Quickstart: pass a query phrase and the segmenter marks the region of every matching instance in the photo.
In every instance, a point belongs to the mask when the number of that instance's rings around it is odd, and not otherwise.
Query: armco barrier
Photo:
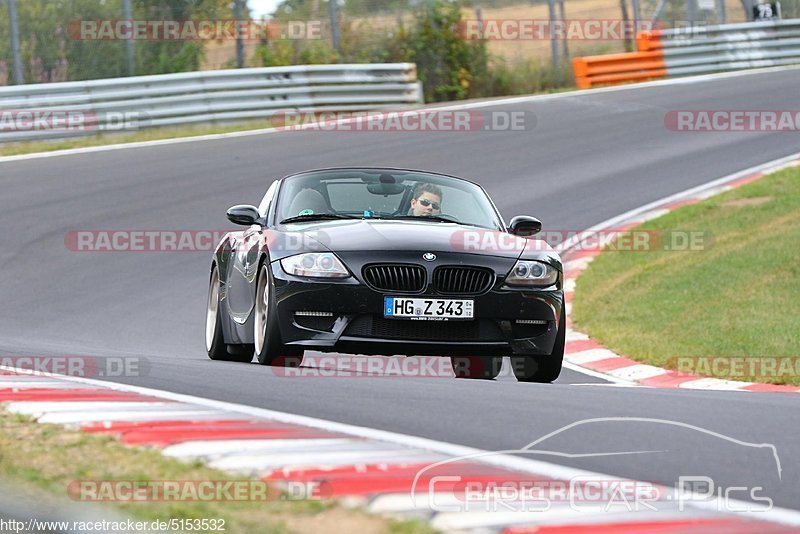
[[[783,65],[800,64],[800,19],[744,23],[641,32],[637,37],[637,52],[574,58],[573,64],[577,85],[582,88],[679,76]]]
[[[232,121],[270,117],[277,112],[290,110],[349,111],[370,110],[422,102],[422,88],[416,77],[416,66],[411,63],[390,64],[351,64],[295,66],[209,71],[71,82],[0,87],[0,111],[12,118],[27,110],[41,112],[76,113],[85,124],[83,128],[51,127],[43,120],[40,128],[30,126],[26,113],[25,127],[20,128],[21,121],[4,119],[0,124],[0,142],[60,138],[92,134],[104,130],[132,130],[152,126],[173,126],[218,121]]]
[[[641,81],[666,77],[666,68],[661,50],[651,52],[637,52],[573,58],[573,66],[576,82],[579,88],[589,88],[596,85],[602,85]]]

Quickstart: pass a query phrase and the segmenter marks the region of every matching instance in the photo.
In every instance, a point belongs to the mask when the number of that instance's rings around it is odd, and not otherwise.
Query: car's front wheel
[[[224,343],[219,297],[220,281],[218,267],[214,264],[209,283],[205,331],[205,337],[206,347],[209,358],[213,360],[226,361],[251,362],[253,355],[252,348],[248,349],[248,345],[229,345]]]
[[[302,360],[303,350],[292,347],[287,347],[281,343],[280,334],[277,322],[277,317],[271,275],[268,262],[264,261],[260,267],[256,290],[254,328],[255,351],[259,364],[266,365],[293,367],[298,367]]]
[[[451,357],[451,362],[456,378],[487,379],[494,379],[499,375],[502,364],[502,357],[480,356],[467,356],[463,357]]]
[[[562,367],[565,345],[566,326],[565,315],[565,311],[562,309],[556,340],[551,355],[543,355],[513,356],[510,359],[513,372],[518,381],[523,382],[549,383],[557,379],[560,374]]]

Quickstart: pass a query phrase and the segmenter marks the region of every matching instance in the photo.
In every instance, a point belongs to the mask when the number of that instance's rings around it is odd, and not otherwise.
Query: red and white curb
[[[658,509],[621,509],[599,505],[576,508],[559,501],[541,511],[465,510],[463,496],[455,490],[469,483],[492,485],[562,481],[566,485],[577,478],[615,480],[620,478],[561,466],[507,453],[515,451],[492,452],[411,436],[157,390],[81,378],[39,374],[5,367],[0,369],[0,402],[8,412],[30,416],[40,422],[59,423],[88,433],[114,435],[124,444],[158,449],[167,456],[185,460],[197,460],[226,471],[267,481],[285,489],[289,483],[315,485],[327,497],[389,517],[425,519],[435,528],[447,532],[570,533],[620,531],[631,533],[705,531],[763,534],[769,532],[800,532],[800,512],[776,508],[760,513],[720,513],[716,503],[688,500],[682,510],[671,496],[658,499]],[[441,468],[426,474],[424,468],[441,463]]]
[[[570,318],[571,306],[577,279],[603,248],[597,245],[581,248],[579,240],[590,239],[602,231],[602,242],[612,241],[615,234],[625,232],[645,222],[661,216],[684,205],[692,204],[752,182],[766,175],[786,168],[800,165],[800,154],[794,154],[711,182],[652,203],[604,222],[584,232],[582,236],[567,242],[560,250],[564,260],[564,282],[567,319],[565,366],[595,376],[601,377],[620,385],[635,385],[648,387],[738,391],[800,393],[800,387],[718,379],[680,372],[640,363],[611,351],[585,334],[574,329]]]

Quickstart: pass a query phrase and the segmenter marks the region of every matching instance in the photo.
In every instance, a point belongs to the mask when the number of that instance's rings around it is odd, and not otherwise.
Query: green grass
[[[222,481],[247,479],[206,467],[200,462],[183,462],[162,456],[157,450],[124,446],[111,436],[91,434],[50,424],[39,424],[25,417],[0,411],[0,479],[5,487],[13,487],[17,498],[31,502],[58,504],[71,504],[77,512],[85,509],[84,502],[67,499],[67,489],[71,482],[80,480],[101,481],[162,480],[205,480]],[[344,508],[330,500],[285,500],[277,496],[266,502],[211,502],[207,501],[99,503],[117,517],[128,517],[142,521],[178,519],[225,519],[226,532],[282,533],[287,532],[314,533],[329,530],[335,525],[337,530],[345,532],[356,531],[362,534],[410,534],[435,532],[428,525],[413,521],[393,521],[370,515],[360,510]]]
[[[641,226],[635,230],[703,232],[707,239],[704,250],[628,252],[606,250],[593,261],[577,282],[573,311],[576,326],[612,350],[644,363],[676,369],[679,357],[745,357],[749,358],[800,357],[800,169],[795,167],[768,176],[752,183],[699,203],[683,207]],[[800,385],[800,365],[793,365],[794,372],[749,374],[739,371],[730,375],[722,365],[717,372],[720,378]],[[711,375],[714,369],[693,367],[677,369]]]

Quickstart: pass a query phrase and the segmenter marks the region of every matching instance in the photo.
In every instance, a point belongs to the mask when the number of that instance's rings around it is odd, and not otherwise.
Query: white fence
[[[360,111],[422,103],[422,88],[416,77],[416,65],[408,63],[392,64],[353,64],[276,67],[197,72],[73,82],[0,87],[0,142],[73,137],[107,131],[134,130],[146,127],[185,125],[210,122],[229,122],[270,117],[279,112],[300,110],[319,111]]]

